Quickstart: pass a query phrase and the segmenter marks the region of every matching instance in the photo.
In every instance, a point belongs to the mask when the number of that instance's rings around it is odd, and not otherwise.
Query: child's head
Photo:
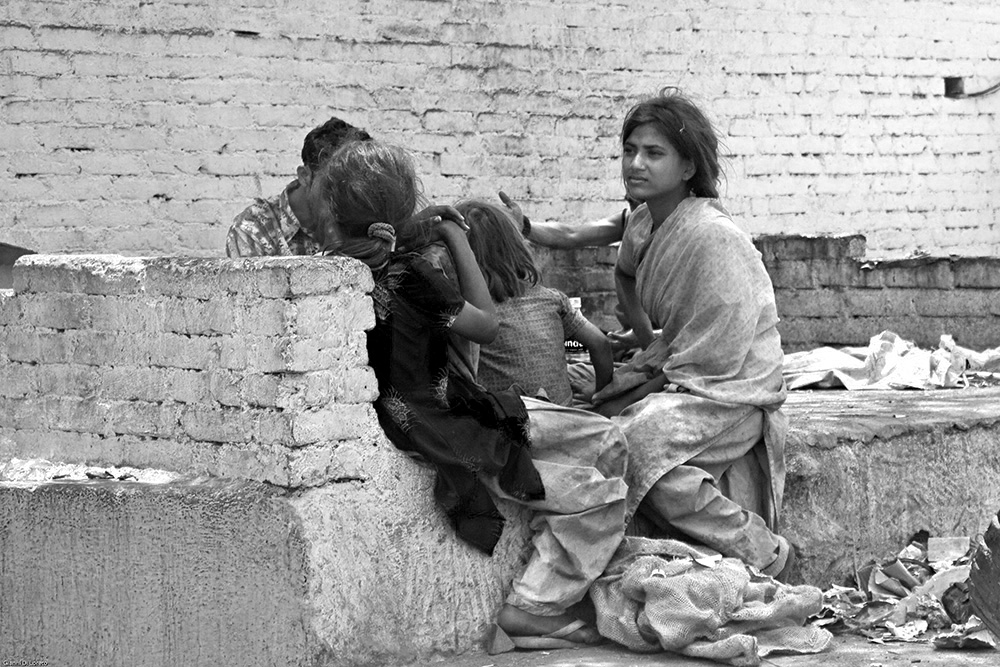
[[[665,88],[658,95],[637,104],[630,109],[624,120],[621,138],[623,146],[635,129],[646,124],[652,125],[677,151],[681,157],[691,162],[695,168],[695,172],[688,182],[690,190],[698,197],[718,198],[718,183],[721,171],[718,156],[718,139],[710,121],[695,104],[674,89]]]
[[[524,293],[527,284],[536,285],[539,277],[537,268],[512,215],[503,207],[481,200],[460,201],[456,207],[469,225],[468,240],[486,281],[493,300],[498,303]]]
[[[373,141],[356,141],[345,145],[330,157],[322,172],[324,194],[328,200],[334,224],[326,251],[358,258],[374,269],[386,264],[394,247],[396,235],[404,230],[421,199],[420,188],[412,158],[401,148]]]

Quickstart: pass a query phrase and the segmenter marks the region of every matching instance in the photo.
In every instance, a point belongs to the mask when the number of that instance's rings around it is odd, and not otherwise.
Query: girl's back
[[[561,405],[569,405],[572,398],[572,391],[567,370],[564,343],[575,336],[588,322],[579,310],[572,306],[567,296],[559,291],[537,285],[528,288],[523,295],[510,298],[497,305],[499,332],[494,342],[481,347],[478,377],[480,383],[491,390],[503,390],[516,383],[526,395],[538,395],[540,388],[548,400]]]
[[[493,341],[481,347],[477,380],[486,387],[497,392],[515,385],[524,396],[543,396],[553,403],[571,405],[573,393],[568,372],[564,345],[566,340],[577,340],[588,349],[595,370],[596,390],[601,388],[610,381],[613,368],[610,343],[602,332],[585,318],[564,293],[538,285],[539,273],[517,223],[508,211],[488,202],[473,200],[456,205],[469,224],[469,242],[488,285],[491,296],[496,305],[499,333]]]

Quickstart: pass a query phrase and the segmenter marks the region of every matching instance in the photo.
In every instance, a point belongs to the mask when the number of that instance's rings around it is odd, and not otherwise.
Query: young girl
[[[622,176],[630,195],[642,203],[630,217],[617,259],[616,277],[621,307],[643,350],[616,372],[613,382],[593,398],[602,414],[615,417],[629,441],[629,515],[638,508],[664,530],[694,540],[781,578],[788,576],[794,554],[789,542],[774,532],[783,489],[785,420],[778,409],[786,398],[781,372],[783,360],[772,285],[750,237],[738,228],[718,200],[718,141],[710,122],[691,101],[676,93],[665,92],[630,109],[622,128]]]
[[[564,343],[567,339],[578,341],[588,350],[596,377],[596,390],[601,389],[611,381],[613,362],[610,342],[600,329],[587,320],[562,292],[539,285],[539,273],[511,213],[498,206],[481,200],[469,200],[455,205],[469,226],[468,241],[485,278],[492,298],[496,305],[499,333],[492,342],[481,347],[478,370],[478,381],[490,390],[508,389],[514,383],[528,396],[538,396],[541,389],[548,400],[561,405],[571,405],[573,394],[567,369]]]
[[[498,627],[510,635],[516,647],[551,648],[599,641],[596,631],[568,613],[603,570],[623,537],[625,486],[622,479],[627,453],[624,439],[611,421],[597,415],[517,396],[514,392],[488,392],[449,363],[450,336],[457,335],[479,343],[489,343],[498,331],[494,306],[463,229],[452,220],[443,220],[430,229],[429,245],[421,245],[424,228],[409,222],[419,196],[412,160],[400,149],[373,142],[349,144],[332,157],[325,175],[327,191],[336,222],[337,240],[328,251],[361,259],[373,270],[376,323],[368,338],[369,358],[380,384],[376,410],[387,436],[399,448],[416,453],[436,469],[435,496],[463,540],[491,554],[505,523],[494,503],[495,496],[513,500],[534,510],[532,551],[497,618]],[[411,250],[394,252],[397,243]]]

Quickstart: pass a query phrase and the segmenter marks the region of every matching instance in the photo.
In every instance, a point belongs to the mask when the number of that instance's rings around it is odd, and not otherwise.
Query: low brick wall
[[[779,318],[779,327],[785,352],[828,346],[865,346],[871,337],[887,329],[926,348],[935,348],[942,333],[952,335],[960,345],[977,350],[1000,346],[1000,257],[972,258],[919,258],[887,261],[865,260],[865,237],[859,235],[840,237],[762,236],[753,239],[773,283]],[[618,248],[609,247],[564,251],[535,248],[544,283],[581,298],[583,312],[599,326],[611,331],[619,326],[614,314],[615,298],[613,272]]]
[[[371,403],[378,393],[374,373],[367,365],[366,331],[375,321],[368,293],[373,285],[369,270],[356,262],[299,259],[231,261],[227,260],[131,259],[118,257],[33,255],[21,259],[14,272],[14,294],[0,298],[0,369],[6,381],[0,387],[0,436],[6,436],[18,456],[177,470],[262,481],[283,486],[311,486],[358,475],[359,459],[377,438],[378,429]]]

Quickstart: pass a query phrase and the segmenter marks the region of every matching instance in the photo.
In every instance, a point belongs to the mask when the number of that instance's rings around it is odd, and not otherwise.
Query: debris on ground
[[[969,596],[972,610],[980,617],[995,637],[1000,637],[1000,511],[991,521],[983,536],[982,543],[973,555],[970,569],[969,586]]]
[[[957,345],[950,335],[941,335],[937,349],[932,351],[921,348],[890,331],[884,331],[870,339],[868,347],[819,348],[785,355],[783,372],[788,389],[817,388],[845,388],[849,390],[880,389],[931,389],[1000,386],[1000,348],[978,352]]]
[[[1000,524],[995,518],[988,547],[964,537],[931,537],[924,532],[919,533],[897,554],[880,562],[873,561],[856,571],[854,586],[834,586],[824,592],[824,609],[810,621],[825,628],[833,634],[858,634],[880,644],[899,642],[932,642],[935,647],[945,649],[997,649],[998,629],[975,613],[987,609],[986,616],[997,615],[996,601],[1000,591]],[[976,583],[969,575],[975,566],[981,579],[991,581],[985,601],[977,607],[970,592]],[[983,557],[984,550],[996,554],[996,559]]]

